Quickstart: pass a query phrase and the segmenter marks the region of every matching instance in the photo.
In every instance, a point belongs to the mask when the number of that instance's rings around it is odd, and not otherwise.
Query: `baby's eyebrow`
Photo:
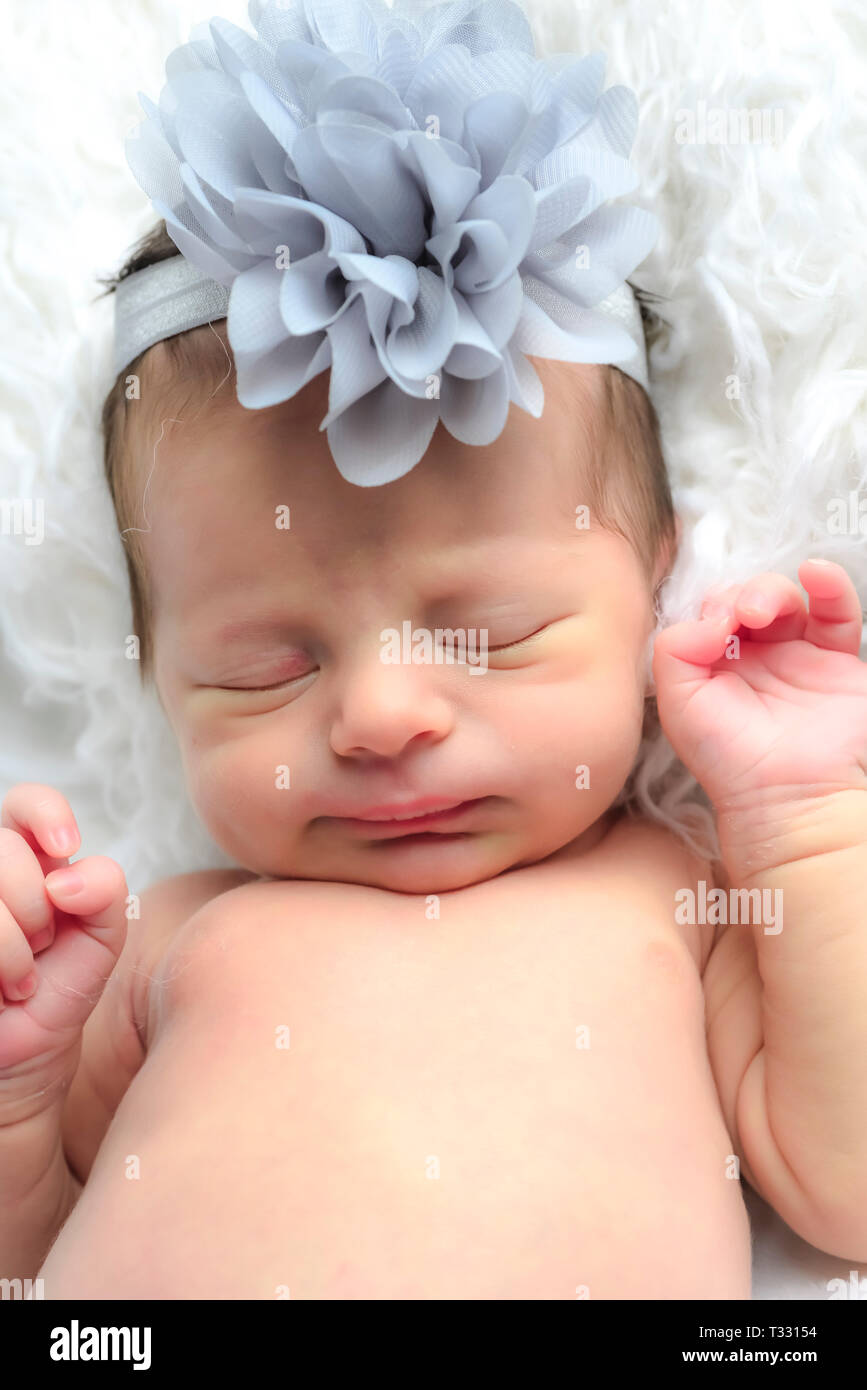
[[[418,601],[435,612],[459,607],[469,609],[488,604],[499,611],[519,607],[536,596],[539,588],[531,571],[522,575],[519,584],[506,584],[503,575],[488,571],[482,574],[469,575],[458,581],[451,580],[426,586],[426,592],[418,594]],[[208,641],[220,646],[234,644],[241,641],[252,642],[297,633],[299,616],[288,609],[281,612],[268,612],[232,618],[214,627],[200,622],[195,623],[195,633],[206,635]],[[304,626],[309,624],[309,616]]]
[[[286,630],[291,624],[291,618],[286,614],[233,619],[212,630],[208,629],[210,638],[219,645],[227,645],[242,639],[253,640],[271,637]]]

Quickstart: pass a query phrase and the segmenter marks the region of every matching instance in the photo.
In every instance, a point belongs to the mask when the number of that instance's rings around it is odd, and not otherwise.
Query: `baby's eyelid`
[[[229,691],[238,691],[248,693],[263,693],[269,691],[275,691],[305,679],[319,668],[313,665],[310,669],[299,674],[267,685],[258,686],[238,685],[221,685],[216,688]],[[546,631],[553,623],[547,622],[526,636],[513,642],[490,645],[486,648],[490,652],[505,651],[519,648],[532,642]]]
[[[219,685],[215,688],[232,692],[252,693],[274,691],[306,679],[316,671],[319,667],[312,666],[311,668],[291,677],[286,677],[278,681],[259,686],[245,685]]]
[[[487,651],[495,651],[506,650],[520,647],[533,641],[545,631],[552,624],[546,623],[527,636],[513,642],[492,646],[488,646]]]

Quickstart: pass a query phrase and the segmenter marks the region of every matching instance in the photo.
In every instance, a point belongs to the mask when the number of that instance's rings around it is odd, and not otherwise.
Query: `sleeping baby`
[[[192,805],[234,868],[187,873],[130,896],[121,866],[98,854],[82,858],[74,813],[59,789],[25,783],[5,796],[0,844],[0,1278],[41,1277],[46,1299],[748,1299],[750,1238],[741,1177],[813,1246],[856,1262],[867,1259],[867,1024],[863,1007],[867,944],[858,909],[867,891],[867,667],[858,659],[862,613],[853,584],[839,564],[805,559],[796,582],[772,571],[708,595],[699,616],[656,634],[658,591],[675,561],[678,530],[644,372],[640,314],[624,277],[646,253],[642,220],[599,203],[626,187],[619,108],[589,60],[536,61],[517,6],[501,0],[494,40],[469,0],[430,10],[308,3],[251,5],[258,41],[220,20],[174,61],[175,100],[149,109],[147,189],[163,219],[117,277],[117,379],[104,408],[107,476],[126,551],[140,664],[175,734]],[[627,790],[655,708],[667,738],[714,808],[721,859],[705,861],[683,837],[634,813]]]

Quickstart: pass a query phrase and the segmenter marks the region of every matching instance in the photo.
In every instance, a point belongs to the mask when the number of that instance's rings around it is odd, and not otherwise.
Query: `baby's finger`
[[[51,872],[45,877],[45,887],[51,900],[59,910],[75,918],[78,927],[93,934],[96,939],[109,943],[118,932],[125,934],[127,886],[123,871],[115,861],[104,856],[91,856]]]
[[[36,854],[17,831],[0,827],[0,900],[27,936],[50,927],[53,919],[52,908],[44,887],[44,875]]]
[[[44,997],[63,995],[63,1013],[72,1016],[83,998],[95,1001],[123,949],[127,933],[127,887],[123,871],[114,861],[102,856],[92,856],[46,876],[46,887],[59,912],[56,941],[35,964],[41,987],[34,996],[34,1007],[39,1008],[42,986],[47,992]]]
[[[804,633],[805,639],[824,649],[859,654],[862,628],[862,614],[859,596],[849,575],[841,565],[829,561],[813,559],[803,563],[798,570],[799,577],[809,596],[809,614]]]
[[[715,586],[707,592],[702,603],[700,614],[701,618],[714,618],[721,617],[726,613],[733,614],[735,600],[744,586],[739,583],[726,586]]]
[[[735,625],[729,617],[681,622],[663,630],[655,638],[653,658],[653,674],[658,696],[676,714],[683,708],[695,690],[707,681],[711,674],[711,667],[723,657],[729,637]]]
[[[32,977],[33,965],[33,956],[26,938],[12,915],[4,904],[0,902],[0,998],[4,1001],[19,1001],[29,996],[36,987],[36,979]]]
[[[22,783],[14,786],[4,798],[0,815],[2,826],[17,831],[36,852],[62,862],[79,850],[80,834],[70,807],[65,797],[55,789],[43,784]],[[49,864],[44,866],[48,869],[54,866]]]
[[[735,603],[735,615],[738,623],[747,630],[761,632],[761,642],[782,642],[798,640],[803,636],[808,617],[804,597],[799,587],[785,576],[774,572],[767,572],[753,578],[744,585]]]

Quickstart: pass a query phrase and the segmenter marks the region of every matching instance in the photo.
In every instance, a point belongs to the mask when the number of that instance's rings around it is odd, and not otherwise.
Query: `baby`
[[[863,1006],[867,940],[853,908],[867,893],[867,669],[858,658],[862,614],[852,582],[837,564],[806,560],[796,583],[771,572],[708,597],[698,621],[676,624],[656,637],[653,670],[661,725],[715,808],[723,861],[710,866],[667,830],[622,810],[650,705],[646,659],[658,588],[674,561],[677,533],[652,408],[641,386],[614,366],[533,360],[546,394],[540,418],[512,408],[500,437],[480,448],[437,428],[420,463],[386,486],[358,487],[339,473],[319,425],[329,408],[327,371],[286,401],[253,411],[240,404],[231,345],[222,319],[157,341],[130,364],[141,394],[129,400],[119,379],[105,409],[108,476],[127,549],[140,654],[176,736],[192,801],[214,840],[239,867],[183,875],[151,887],[132,911],[122,868],[100,855],[69,862],[81,841],[62,793],[29,783],[6,795],[0,843],[0,1278],[41,1277],[46,1298],[743,1299],[750,1297],[750,1240],[741,1175],[810,1243],[849,1260],[867,1260],[867,1026]],[[159,262],[176,249],[160,229],[128,269]],[[457,632],[485,634],[474,664],[445,649]],[[408,631],[416,654],[393,650]]]

